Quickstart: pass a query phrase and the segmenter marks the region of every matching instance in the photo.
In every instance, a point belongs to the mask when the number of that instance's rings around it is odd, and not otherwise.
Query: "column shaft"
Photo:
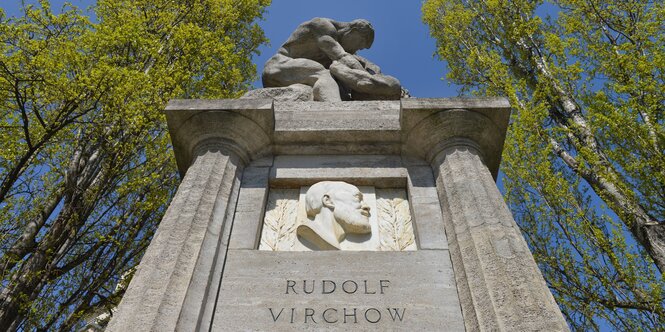
[[[206,298],[216,296],[218,285],[210,281],[221,257],[222,263],[225,252],[219,253],[221,237],[230,222],[228,210],[233,210],[242,166],[239,158],[225,149],[218,146],[207,146],[198,149],[194,162],[188,170],[136,272],[115,314],[108,327],[108,331],[130,331],[138,329],[146,331],[172,331],[178,329],[193,330],[202,325],[209,324],[210,317],[204,318]]]
[[[473,147],[458,145],[446,149],[439,153],[433,162],[438,192],[444,217],[445,227],[467,331],[567,331],[568,327],[537,266],[521,233],[477,150]]]

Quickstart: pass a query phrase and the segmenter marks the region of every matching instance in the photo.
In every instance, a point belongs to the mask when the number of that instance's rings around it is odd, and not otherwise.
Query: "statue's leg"
[[[352,90],[366,94],[388,96],[398,99],[401,93],[401,89],[400,82],[395,78],[389,75],[377,74],[373,75],[365,71],[350,68],[339,62],[335,61],[330,67],[330,71],[334,77],[341,81],[344,85]]]
[[[316,101],[341,101],[341,95],[340,97],[339,87],[334,79],[328,70],[317,75],[318,77],[313,87],[313,99]]]
[[[283,87],[298,83],[305,84],[313,87],[314,100],[319,101],[340,101],[339,87],[330,73],[324,66],[317,62],[312,60],[301,58],[293,59],[283,55],[277,54],[267,61],[263,71],[262,79],[264,87]]]

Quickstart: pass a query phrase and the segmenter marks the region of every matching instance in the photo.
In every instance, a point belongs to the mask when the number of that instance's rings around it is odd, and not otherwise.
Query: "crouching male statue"
[[[355,54],[358,50],[370,48],[374,38],[374,29],[368,21],[360,19],[349,22],[340,22],[325,18],[315,18],[299,25],[274,56],[265,63],[262,79],[264,88],[275,87],[284,87],[294,84],[304,84],[313,87],[313,100],[318,101],[336,101],[353,99],[358,100],[399,99],[402,91],[399,81],[393,77],[381,74],[380,68],[366,59]]]
[[[349,234],[367,234],[371,232],[370,218],[370,209],[363,199],[363,195],[356,186],[340,181],[323,181],[312,185],[308,190],[305,196],[305,207],[308,220],[297,228],[297,236],[309,243],[311,249],[328,250],[339,250],[341,241]]]

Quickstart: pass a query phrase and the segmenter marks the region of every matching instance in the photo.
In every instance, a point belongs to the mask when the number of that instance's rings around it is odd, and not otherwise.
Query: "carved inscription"
[[[298,308],[293,307],[267,308],[273,323],[286,322],[293,324],[351,324],[366,323],[375,324],[385,320],[396,323],[404,320],[406,308],[402,307],[361,307],[344,306],[340,307],[328,307],[314,308],[310,307]],[[340,294],[351,296],[381,296],[388,292],[392,282],[388,279],[374,280],[335,280],[329,279],[311,280],[286,280],[283,294],[289,296],[327,295]]]

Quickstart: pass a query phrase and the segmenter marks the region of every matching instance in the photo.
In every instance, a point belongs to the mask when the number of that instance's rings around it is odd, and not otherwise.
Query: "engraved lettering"
[[[289,294],[289,289],[290,287],[294,294],[298,294],[297,293],[294,288],[296,285],[296,281],[292,280],[287,280],[286,290],[286,294]]]
[[[322,314],[322,316],[323,320],[327,323],[334,323],[338,322],[338,318],[334,318],[336,319],[333,321],[328,320],[328,318],[326,318],[326,313],[329,311],[334,311],[335,313],[335,315],[338,311],[337,309],[333,308],[329,308],[325,310],[324,310]]]
[[[371,324],[378,324],[385,316],[385,312],[379,308],[371,307],[352,308],[339,306],[340,307],[315,308],[311,307],[303,308],[268,308],[269,312],[274,323],[288,321],[292,324],[299,322],[317,324],[321,323],[328,324],[358,324],[358,315],[360,310],[361,319]],[[294,294],[298,295],[307,294],[331,294],[342,292],[349,295],[356,294],[364,294],[369,295],[386,294],[387,290],[391,285],[391,281],[387,279],[373,280],[364,279],[356,280],[349,279],[345,280],[324,279],[292,280],[286,279],[286,294]],[[385,308],[393,322],[403,322],[406,308],[389,308]],[[291,309],[290,318],[282,317],[289,315],[284,313],[285,309]],[[304,319],[299,315],[304,312]],[[343,319],[340,315],[340,310],[343,314]],[[302,282],[302,286],[297,284]],[[296,287],[300,292],[296,291]]]
[[[402,312],[400,314],[398,308],[388,308],[388,311],[393,321],[396,321],[396,319],[399,319],[400,323],[402,321],[404,316],[405,310],[405,308],[402,308]]]
[[[276,317],[273,312],[273,308],[269,308],[269,310],[273,319],[274,322],[276,322],[279,318],[284,309],[285,308],[281,308],[281,309],[277,315]]]
[[[336,285],[334,281],[330,280],[323,280],[322,283],[322,294],[329,294],[333,293],[336,289]],[[327,290],[326,285],[331,285],[332,288],[328,291]]]
[[[316,325],[317,323],[314,319],[313,315],[315,314],[315,310],[311,308],[305,308],[305,323],[308,323],[308,317],[311,318],[312,322],[314,322]]]
[[[376,294],[376,291],[370,292],[368,290],[368,280],[364,280],[364,293],[367,294]]]
[[[358,287],[358,285],[355,281],[351,280],[347,280],[343,282],[342,287],[343,291],[347,293],[348,294],[353,294],[357,291]],[[353,285],[348,287],[350,289],[352,288],[354,290],[347,290],[347,286],[345,285],[349,284],[350,283]]]
[[[315,281],[313,279],[311,287],[312,286],[310,291],[308,291],[306,286],[307,284],[307,280],[303,280],[303,291],[305,294],[309,294],[313,293],[314,289],[314,285]]]
[[[384,294],[384,288],[388,288],[388,284],[391,282],[388,280],[381,280],[379,281],[380,285],[380,293],[383,294]],[[385,286],[384,284],[385,282]]]
[[[304,308],[304,319],[304,323],[309,324],[309,323],[318,324],[321,320],[325,323],[330,324],[342,323],[346,324],[349,323],[358,324],[358,310],[361,310],[365,321],[372,324],[376,324],[380,322],[384,316],[381,309],[371,307],[366,309],[362,308],[343,308],[326,308],[322,311],[318,311],[318,316],[316,308]],[[385,308],[393,322],[402,322],[404,319],[406,308]],[[279,308],[279,312],[276,308],[268,308],[272,319],[274,323],[280,321],[285,308]],[[303,310],[303,309],[291,308],[291,317],[289,322],[293,325],[296,318],[296,310]],[[339,311],[343,310],[343,322],[339,318]]]
[[[366,310],[364,314],[366,321],[367,321],[371,323],[375,323],[379,322],[381,318],[381,314],[379,310],[375,308],[370,308]],[[375,316],[376,318],[375,320],[371,320],[370,317],[371,316]],[[369,315],[370,311],[375,312],[375,314]]]
[[[347,308],[343,308],[344,320],[344,321],[342,322],[347,323],[347,317],[353,317],[354,321],[354,323],[357,323],[356,310],[358,309],[354,308],[353,309],[353,314],[347,314]]]

